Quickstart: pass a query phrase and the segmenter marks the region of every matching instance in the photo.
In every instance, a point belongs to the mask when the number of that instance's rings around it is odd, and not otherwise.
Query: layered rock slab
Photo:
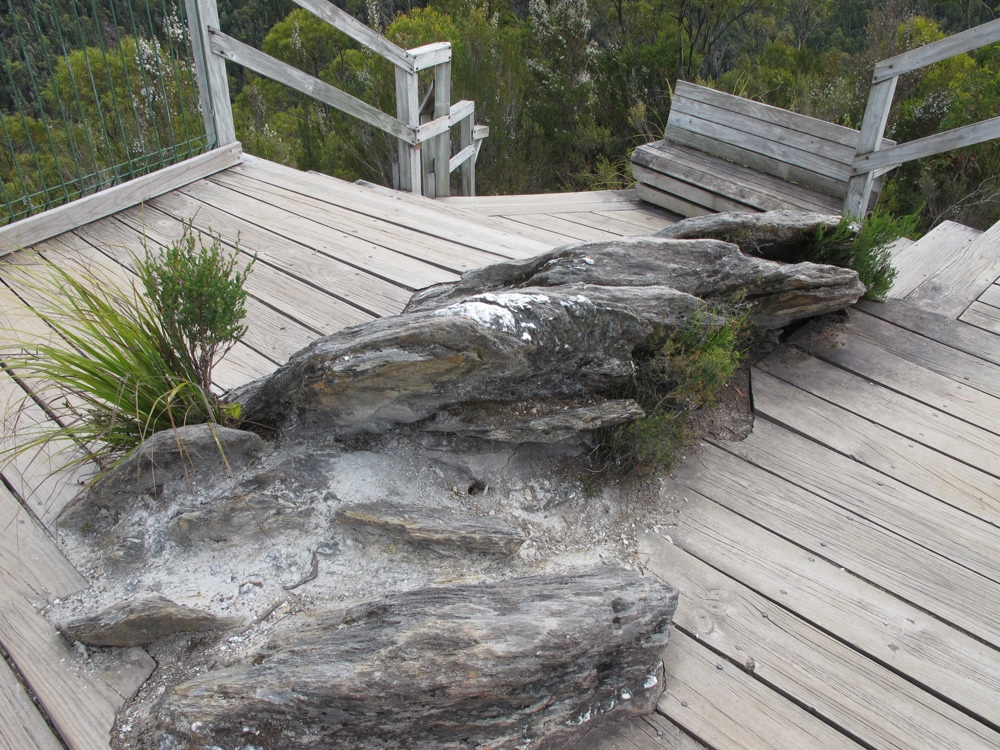
[[[742,300],[748,308],[751,321],[763,328],[778,328],[796,319],[840,309],[856,301],[865,290],[854,271],[809,263],[784,264],[743,255],[737,246],[716,240],[678,240],[640,237],[573,245],[527,260],[509,262],[467,272],[458,283],[430,288],[414,295],[404,314],[375,321],[328,336],[303,349],[275,373],[239,394],[245,415],[252,422],[283,429],[309,426],[341,434],[384,431],[394,424],[418,422],[449,406],[475,401],[511,401],[566,398],[604,392],[633,374],[633,351],[693,322],[706,327],[720,323],[705,302]]]
[[[144,597],[133,601],[125,602],[99,611],[69,618],[60,624],[59,629],[66,637],[89,645],[105,647],[127,647],[144,645],[180,632],[203,632],[229,629],[241,624],[238,618],[222,618],[205,611],[178,604],[164,597]]]
[[[593,717],[603,714],[650,712],[663,689],[659,662],[677,603],[677,591],[653,578],[618,569],[603,568],[592,572],[511,579],[500,583],[425,589],[396,595],[334,613],[318,614],[312,624],[278,635],[245,663],[209,672],[176,686],[163,700],[159,713],[161,734],[153,739],[160,746],[231,746],[242,741],[266,748],[421,748],[425,750],[481,746],[501,750],[523,747],[554,748],[571,747]]]
[[[589,295],[592,291],[608,304],[622,304],[634,310],[644,294],[657,294],[656,308],[662,316],[664,308],[676,308],[679,314],[668,317],[676,325],[701,308],[700,300],[730,300],[735,294],[751,304],[751,318],[763,307],[772,318],[778,309],[769,298],[791,292],[807,294],[814,290],[829,298],[834,290],[845,307],[866,291],[853,270],[810,263],[786,264],[743,254],[737,245],[713,239],[670,239],[658,237],[629,237],[606,241],[572,244],[528,260],[512,261],[466,272],[457,283],[431,287],[414,294],[405,312],[440,308],[462,299],[498,290],[544,293],[554,287],[567,289],[575,285],[577,293]],[[789,321],[801,315],[795,308],[787,308],[783,316]],[[671,289],[672,296],[659,290]],[[770,323],[757,323],[767,328]]]
[[[736,244],[743,253],[777,260],[799,257],[821,229],[824,233],[833,232],[841,222],[841,216],[797,210],[782,210],[757,213],[737,212],[720,213],[688,218],[657,232],[654,236],[667,239],[716,239]]]
[[[355,504],[338,512],[337,522],[364,538],[374,538],[402,541],[439,550],[446,554],[454,554],[461,551],[504,556],[514,554],[527,539],[527,535],[519,529],[511,527],[498,519],[487,517],[474,517],[444,509],[423,507],[387,502]]]

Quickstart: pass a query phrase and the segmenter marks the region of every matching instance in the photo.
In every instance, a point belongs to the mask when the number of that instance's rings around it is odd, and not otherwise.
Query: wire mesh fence
[[[0,0],[0,226],[191,157],[210,148],[201,115],[184,5],[161,0]]]

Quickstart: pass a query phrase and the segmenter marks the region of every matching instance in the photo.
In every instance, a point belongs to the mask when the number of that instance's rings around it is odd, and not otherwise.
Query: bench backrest
[[[668,141],[683,145],[813,189],[838,198],[845,197],[860,132],[821,120],[678,80],[674,93],[664,138]],[[885,139],[883,145],[892,145],[892,141]]]

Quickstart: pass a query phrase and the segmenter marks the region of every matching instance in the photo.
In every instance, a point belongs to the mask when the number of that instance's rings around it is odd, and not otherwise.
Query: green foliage
[[[254,261],[237,270],[238,254],[229,254],[223,248],[221,238],[209,232],[210,243],[206,245],[202,233],[193,231],[189,222],[181,239],[154,255],[147,249],[145,258],[136,260],[136,270],[143,285],[149,305],[166,340],[166,353],[176,358],[182,371],[195,373],[197,383],[206,392],[210,391],[213,366],[246,334],[246,297],[245,283]]]
[[[897,239],[914,233],[919,218],[916,214],[897,218],[883,210],[877,210],[866,216],[859,226],[845,217],[831,233],[825,233],[822,228],[818,229],[815,238],[803,260],[849,268],[858,272],[860,279],[867,289],[865,299],[882,299],[888,294],[896,275],[889,252],[889,245]]]
[[[242,324],[245,273],[235,273],[232,264],[219,256],[217,243],[195,250],[187,236],[159,256],[165,265],[151,254],[135,261],[145,285],[160,283],[151,298],[145,298],[138,283],[123,291],[84,268],[67,270],[43,259],[19,280],[31,297],[34,310],[57,334],[48,342],[21,342],[20,352],[5,357],[7,367],[32,383],[36,393],[52,407],[59,419],[58,427],[19,428],[19,451],[65,439],[86,446],[90,454],[107,467],[157,431],[198,423],[231,424],[238,420],[238,406],[223,404],[210,388],[211,356],[221,356],[245,330]],[[178,294],[179,304],[164,305],[166,295]],[[191,272],[194,280],[177,277]],[[16,340],[18,332],[6,332]]]
[[[595,470],[606,478],[641,477],[655,471],[670,471],[678,449],[689,439],[688,418],[694,410],[715,405],[715,395],[736,372],[745,353],[748,330],[747,318],[740,305],[734,304],[727,310],[718,307],[706,308],[703,314],[692,318],[686,326],[636,359],[632,380],[610,396],[637,400],[647,415],[639,421],[600,430],[597,446],[591,457]]]

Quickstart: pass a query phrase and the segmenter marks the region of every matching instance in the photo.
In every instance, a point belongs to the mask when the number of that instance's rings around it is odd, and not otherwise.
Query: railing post
[[[449,163],[451,155],[451,137],[449,128],[434,139],[433,149],[434,187],[434,197],[447,197],[450,193],[450,172]],[[447,61],[436,65],[434,69],[434,119],[449,117],[451,105],[451,62]]]
[[[236,137],[225,63],[222,57],[212,54],[209,28],[218,29],[220,24],[215,0],[184,0],[186,9],[202,112],[207,138],[211,148],[216,148],[236,142]]]
[[[896,76],[874,84],[871,88],[861,128],[855,159],[878,150],[881,144],[888,119],[897,80]],[[865,216],[870,198],[874,176],[872,171],[854,175],[849,180],[843,210],[844,215],[859,220]]]
[[[415,129],[419,126],[419,112],[418,79],[417,73],[395,66],[397,119]],[[421,144],[410,144],[402,140],[398,140],[399,182],[398,189],[422,195],[421,152]]]
[[[460,173],[460,196],[475,197],[475,167],[476,159],[475,155],[468,159],[459,167]],[[472,114],[460,121],[459,148],[460,152],[473,145],[474,117],[474,109]]]

